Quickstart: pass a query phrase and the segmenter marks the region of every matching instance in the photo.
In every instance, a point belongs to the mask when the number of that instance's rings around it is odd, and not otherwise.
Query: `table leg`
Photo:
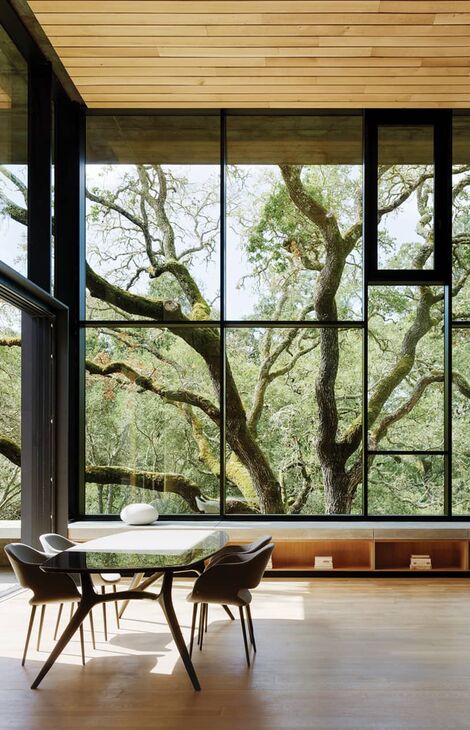
[[[35,690],[67,645],[77,630],[81,625],[86,616],[92,607],[93,603],[89,599],[84,591],[76,612],[73,615],[69,623],[60,637],[51,653],[39,673],[30,688]]]
[[[162,589],[158,599],[164,613],[174,640],[194,688],[199,691],[201,687],[185,643],[174,609],[172,601],[172,588],[173,576],[172,572],[168,571],[163,575]]]

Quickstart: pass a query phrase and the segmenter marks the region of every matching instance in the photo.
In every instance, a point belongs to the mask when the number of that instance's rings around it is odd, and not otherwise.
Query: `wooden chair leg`
[[[89,614],[89,618],[91,634],[93,650],[94,648],[96,651],[96,644],[94,627],[94,623],[92,609]]]
[[[81,652],[82,664],[84,667],[85,663],[85,657],[84,640],[84,636],[83,623],[81,623],[79,628],[80,640]]]
[[[199,625],[199,631],[198,638],[199,648],[202,652],[203,640],[204,629],[205,611],[205,604],[203,603],[202,602],[200,610]]]
[[[108,639],[107,626],[107,617],[106,604],[104,601],[102,604],[103,617],[104,635],[105,641],[109,640]],[[105,592],[105,585],[101,586],[101,592],[104,596]]]
[[[222,605],[223,608],[232,621],[236,620],[235,619],[235,617],[232,612],[228,606],[224,604],[225,605]]]
[[[191,628],[190,643],[189,652],[190,658],[192,655],[194,640],[195,630],[197,615],[198,608],[198,604],[194,603],[193,607],[192,620]]]
[[[26,660],[29,643],[33,627],[36,611],[37,606],[33,605],[31,608],[30,618],[28,626],[27,634],[24,649],[21,665],[24,666]]]
[[[242,626],[242,630],[244,642],[247,665],[250,666],[249,650],[246,631],[244,615],[242,606],[239,607],[241,626]]]
[[[40,645],[41,639],[44,620],[46,606],[45,604],[41,606],[41,610],[39,626],[38,633],[37,641],[37,645],[36,647],[37,651],[40,651]]]
[[[205,626],[204,624],[205,631],[207,634],[208,626],[208,604],[205,604]]]
[[[137,588],[143,579],[145,574],[143,573],[136,573],[133,577],[129,586],[128,590],[132,591],[133,590],[137,589]],[[124,613],[126,609],[129,604],[129,600],[125,600],[122,604],[121,608],[119,612],[119,618],[122,618]]]
[[[57,636],[60,624],[60,621],[63,609],[64,604],[62,602],[59,606],[57,618],[53,637],[54,641],[57,639]]]
[[[118,602],[117,600],[114,604],[115,608],[115,612],[117,628],[118,630],[120,629],[119,616],[119,607]],[[113,585],[112,588],[113,588],[113,592],[116,593],[117,591],[116,585]]]
[[[198,625],[197,641],[198,647],[200,643],[201,627],[202,607],[202,604],[200,604],[199,620]]]
[[[251,609],[249,603],[246,607],[247,616],[248,622],[248,626],[251,644],[255,653],[257,651],[254,633],[253,620],[252,622]]]
[[[70,606],[70,619],[68,620],[71,620],[73,616],[74,612],[75,604],[72,602]]]

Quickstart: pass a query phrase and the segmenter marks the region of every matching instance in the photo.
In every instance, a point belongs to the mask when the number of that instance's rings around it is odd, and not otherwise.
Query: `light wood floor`
[[[160,608],[149,602],[132,604],[117,633],[113,613],[109,610],[110,638],[104,643],[100,611],[95,609],[98,638],[96,652],[87,640],[87,667],[80,666],[78,641],[73,641],[36,692],[28,688],[52,644],[52,628],[57,609],[47,609],[43,651],[32,650],[25,669],[19,666],[28,613],[26,592],[0,602],[0,730],[148,730],[291,730],[468,730],[470,726],[470,584],[464,580],[431,580],[427,578],[411,580],[266,580],[256,592],[253,612],[259,652],[250,670],[246,668],[239,622],[231,623],[217,606],[211,609],[204,651],[195,655],[195,664],[203,689],[194,693],[170,638]],[[191,608],[184,600],[191,582],[179,581],[175,590],[176,611],[188,636]]]

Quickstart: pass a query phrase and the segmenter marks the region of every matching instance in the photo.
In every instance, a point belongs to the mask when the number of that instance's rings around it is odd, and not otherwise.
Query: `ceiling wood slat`
[[[71,24],[58,25],[44,24],[43,28],[50,37],[115,38],[149,37],[156,40],[170,38],[182,44],[186,43],[190,44],[193,39],[223,43],[227,37],[245,39],[247,43],[256,38],[272,38],[276,43],[285,39],[286,43],[299,36],[306,37],[304,42],[311,42],[314,38],[332,37],[337,38],[348,37],[389,39],[392,44],[397,37],[405,36],[433,38],[441,38],[448,44],[448,36],[456,37],[456,25],[418,25],[406,24],[385,26],[379,25],[254,25],[250,26],[236,25],[182,25],[178,26],[150,25],[93,25]],[[458,37],[470,35],[470,24],[458,25]]]

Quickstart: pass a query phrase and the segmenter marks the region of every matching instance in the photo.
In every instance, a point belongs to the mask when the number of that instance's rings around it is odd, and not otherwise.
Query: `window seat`
[[[276,545],[273,555],[272,572],[311,572],[315,575],[337,573],[370,572],[384,574],[423,571],[410,571],[410,558],[412,554],[431,556],[433,573],[469,573],[470,522],[360,522],[348,523],[337,521],[326,522],[304,521],[295,522],[262,520],[254,522],[225,520],[197,521],[160,521],[151,526],[130,526],[118,521],[82,521],[69,524],[69,537],[79,542],[113,533],[128,530],[157,529],[161,526],[178,528],[205,529],[209,528],[226,531],[231,542],[249,542],[264,534],[271,534]],[[317,571],[313,568],[315,556],[328,556],[333,558],[333,569]]]
[[[383,538],[400,539],[470,539],[470,522],[386,522],[376,521],[372,522],[312,521],[278,521],[260,520],[255,522],[226,520],[160,521],[150,526],[130,526],[118,520],[76,521],[69,524],[68,537],[73,540],[82,541],[122,531],[148,529],[157,529],[162,526],[179,528],[204,529],[210,528],[227,531],[231,541],[241,540],[248,541],[269,532],[274,538],[289,540],[316,539],[379,539]]]

